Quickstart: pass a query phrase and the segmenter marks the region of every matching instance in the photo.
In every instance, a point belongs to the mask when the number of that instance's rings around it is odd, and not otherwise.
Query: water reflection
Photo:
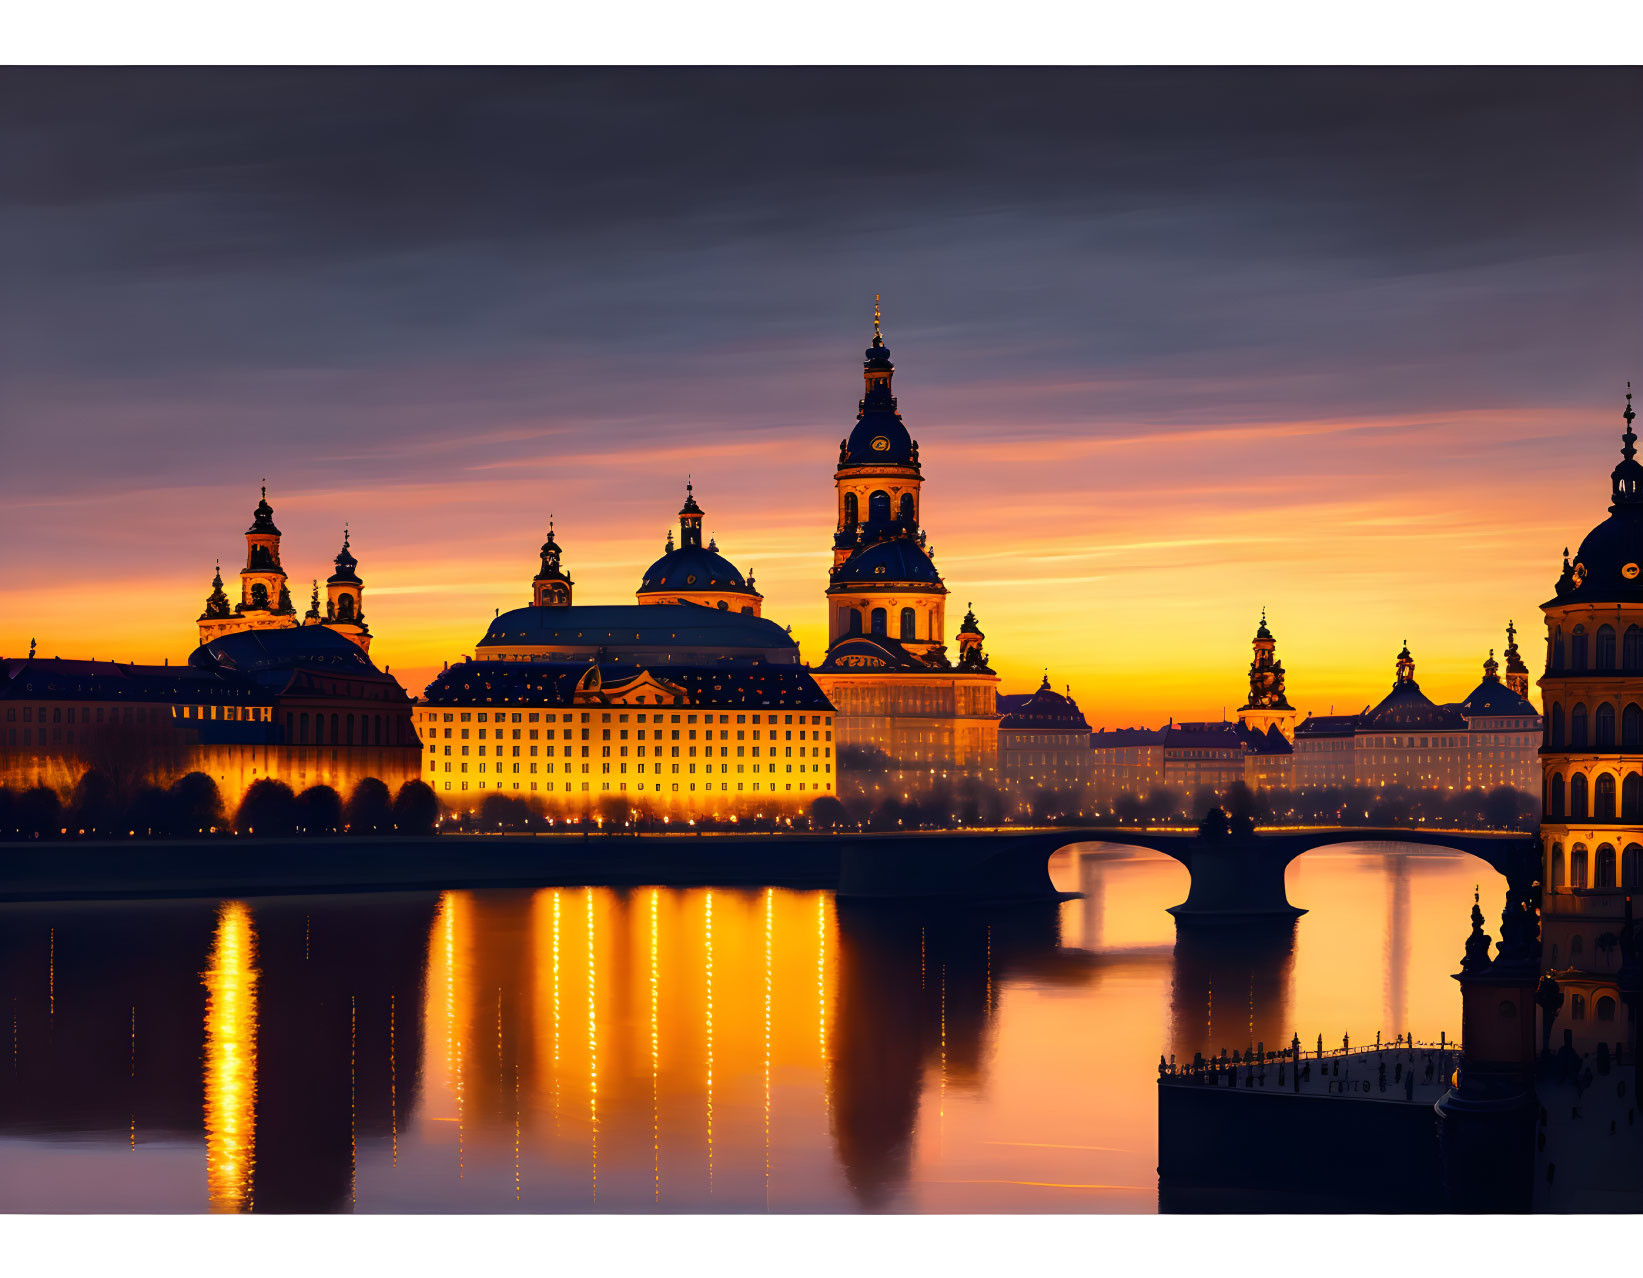
[[[255,938],[249,909],[239,901],[223,903],[208,969],[203,978],[207,990],[205,1115],[207,1184],[210,1210],[233,1212],[251,1209],[256,1117],[256,1079],[257,979]]]
[[[1290,888],[1313,912],[1275,931],[1180,930],[1162,908],[1181,898],[1180,866],[1161,858],[1095,847],[1057,860],[1057,883],[1085,894],[1061,905],[1022,909],[886,908],[779,889],[558,888],[167,904],[0,907],[0,994],[15,1021],[7,1085],[0,1088],[0,1209],[254,1210],[260,1211],[1152,1210],[1156,1204],[1152,1071],[1158,1057],[1373,1030],[1404,1019],[1420,1034],[1456,1027],[1453,955],[1478,870],[1460,858],[1345,853],[1297,863],[1307,880]],[[51,1156],[78,1141],[72,1166]]]

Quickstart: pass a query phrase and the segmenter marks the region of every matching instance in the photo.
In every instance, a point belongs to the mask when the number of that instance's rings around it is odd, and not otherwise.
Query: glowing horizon
[[[973,600],[1002,693],[1069,685],[1093,728],[1229,717],[1245,699],[1251,637],[1264,604],[1298,710],[1345,713],[1380,700],[1405,639],[1429,697],[1459,701],[1512,621],[1533,676],[1543,665],[1538,605],[1551,596],[1562,554],[1605,516],[1626,377],[1643,374],[1636,226],[1643,175],[1612,157],[1637,153],[1643,78],[1631,71],[905,71],[908,99],[874,109],[882,150],[861,150],[856,71],[453,74],[454,96],[407,75],[23,71],[0,133],[76,156],[73,171],[21,160],[0,223],[18,268],[0,308],[0,411],[9,455],[0,500],[0,654],[185,661],[217,558],[233,600],[258,481],[266,475],[297,613],[352,527],[374,657],[416,695],[443,664],[471,653],[494,611],[526,605],[550,511],[579,603],[626,603],[675,522],[688,472],[716,540],[815,664],[824,652],[837,442],[851,427],[878,294],[902,412],[925,466],[923,521],[950,595],[949,634]],[[483,153],[403,127],[427,95],[492,143]],[[769,152],[765,168],[728,165],[715,140],[733,126]],[[1107,108],[1138,102],[1153,122],[1145,146]],[[284,110],[291,100],[355,127],[316,133]],[[88,143],[65,95],[112,132]],[[167,138],[174,168],[137,144]],[[513,163],[543,147],[565,163]]]

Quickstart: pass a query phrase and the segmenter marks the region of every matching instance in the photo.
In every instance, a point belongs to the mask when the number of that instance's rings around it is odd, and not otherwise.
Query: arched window
[[[1643,774],[1634,772],[1626,775],[1622,785],[1621,819],[1631,821],[1643,820]]]
[[[1631,623],[1624,633],[1622,641],[1622,667],[1629,671],[1636,671],[1643,668],[1643,628]]]
[[[1548,782],[1548,793],[1546,799],[1546,808],[1548,815],[1553,818],[1561,818],[1564,813],[1564,779],[1561,773],[1553,773]]]
[[[1578,843],[1572,848],[1570,870],[1570,886],[1575,889],[1585,889],[1588,885],[1588,853],[1585,846]],[[1579,939],[1577,936],[1571,944],[1571,953],[1578,953]]]
[[[1613,775],[1605,773],[1599,776],[1595,781],[1593,806],[1595,820],[1604,821],[1611,821],[1615,819],[1615,783]]]
[[[265,583],[258,582],[251,585],[251,605],[256,608],[267,608],[269,600],[268,591]]]
[[[1571,1000],[1570,1019],[1576,1021],[1584,1021],[1586,1017],[1586,1005],[1584,997],[1579,994],[1573,994]],[[1571,943],[1571,957],[1579,951],[1577,944]],[[1578,937],[1574,939],[1578,943]]]
[[[883,490],[876,490],[869,496],[869,524],[876,524],[888,523],[891,515],[891,499],[888,493]]]
[[[914,499],[911,493],[904,493],[899,500],[899,519],[906,524],[912,524],[915,518],[914,507]]]
[[[345,621],[353,620],[354,613],[354,600],[352,594],[344,593],[339,597],[337,610],[339,619]]]
[[[853,525],[859,522],[859,503],[857,493],[848,491],[843,497],[843,521],[845,525]]]
[[[844,609],[846,620],[846,633],[853,635],[858,635],[862,633],[862,619],[860,611],[854,608]]]
[[[1549,735],[1548,739],[1550,748],[1554,750],[1563,750],[1565,739],[1565,727],[1564,712],[1561,703],[1553,703],[1549,724]]]
[[[1560,627],[1554,634],[1552,653],[1552,666],[1554,670],[1561,672],[1565,667],[1565,646],[1564,639]]]
[[[1585,774],[1577,773],[1570,778],[1569,791],[1569,814],[1572,819],[1583,820],[1588,817],[1588,783]]]
[[[1597,849],[1593,887],[1597,889],[1613,889],[1616,885],[1616,855],[1614,847],[1606,842]]]
[[[1597,707],[1595,715],[1595,747],[1601,749],[1613,749],[1615,742],[1615,713],[1613,705],[1605,702]]]
[[[1595,668],[1606,671],[1615,668],[1615,632],[1612,626],[1605,624],[1597,630],[1595,642]]]
[[[1623,747],[1636,749],[1643,748],[1643,709],[1635,702],[1627,705],[1622,713],[1622,721],[1621,740]]]
[[[905,641],[916,639],[916,613],[912,607],[902,607],[900,614],[900,638]]]
[[[1570,713],[1569,734],[1570,749],[1584,749],[1587,745],[1587,710],[1583,703],[1576,705]]]
[[[1549,875],[1550,882],[1553,889],[1560,889],[1565,886],[1565,867],[1562,847],[1560,843],[1554,843],[1551,849]]]
[[[1630,890],[1643,886],[1639,881],[1639,860],[1643,853],[1643,847],[1635,843],[1627,845],[1621,857],[1621,887]]]
[[[1575,671],[1585,671],[1588,667],[1588,638],[1583,625],[1577,625],[1571,637],[1570,650],[1570,668]]]
[[[887,637],[887,614],[886,609],[881,607],[871,610],[871,632],[874,636]]]
[[[1613,998],[1605,995],[1597,998],[1594,1008],[1596,1020],[1600,1022],[1612,1022],[1615,1018],[1616,1004]]]

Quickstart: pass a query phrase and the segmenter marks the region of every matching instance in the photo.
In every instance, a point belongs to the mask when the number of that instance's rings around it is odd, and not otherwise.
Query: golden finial
[[[880,295],[875,294],[874,322],[875,338],[877,339],[882,337],[881,330],[881,300]]]

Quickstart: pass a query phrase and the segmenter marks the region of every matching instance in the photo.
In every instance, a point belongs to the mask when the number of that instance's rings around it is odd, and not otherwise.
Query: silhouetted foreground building
[[[165,785],[188,771],[212,776],[231,810],[252,782],[270,776],[299,789],[324,783],[346,795],[362,778],[376,777],[393,789],[419,774],[419,746],[408,697],[395,679],[376,668],[359,644],[325,626],[240,631],[200,645],[181,666],[34,658],[0,662],[0,704],[4,713],[0,784],[19,789],[45,784],[66,797],[87,770],[97,769],[118,783]]]

